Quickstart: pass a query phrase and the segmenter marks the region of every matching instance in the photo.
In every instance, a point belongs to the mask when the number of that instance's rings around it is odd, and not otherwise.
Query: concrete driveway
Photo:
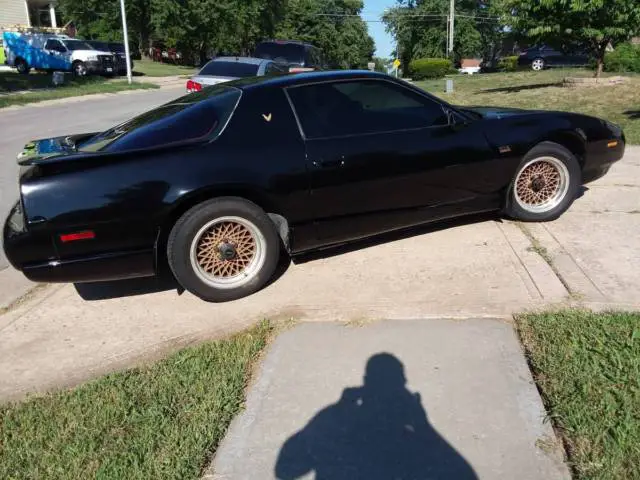
[[[448,224],[441,228],[388,237],[291,266],[267,289],[245,299],[225,304],[207,304],[187,293],[179,295],[174,288],[147,280],[78,287],[71,285],[47,285],[0,317],[0,398],[20,397],[28,392],[72,384],[197,341],[237,331],[263,318],[285,318],[358,322],[374,319],[402,319],[507,317],[511,313],[527,309],[573,304],[590,306],[640,308],[640,265],[637,241],[640,228],[640,148],[636,147],[603,179],[588,186],[588,190],[560,220],[542,225],[523,225],[486,218]]]

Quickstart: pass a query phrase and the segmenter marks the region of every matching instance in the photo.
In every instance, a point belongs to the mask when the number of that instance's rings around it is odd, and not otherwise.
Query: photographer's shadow
[[[367,363],[363,386],[345,389],[340,400],[319,412],[303,429],[288,439],[280,451],[275,470],[275,477],[281,480],[309,478],[308,473],[315,472],[315,480],[355,480],[359,479],[378,480],[477,479],[476,474],[468,463],[429,423],[419,395],[407,390],[403,364],[393,355],[383,353],[372,356]]]

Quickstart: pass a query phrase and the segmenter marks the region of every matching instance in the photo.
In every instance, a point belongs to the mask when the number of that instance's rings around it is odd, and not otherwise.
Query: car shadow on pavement
[[[143,295],[168,291],[175,290],[178,295],[184,294],[184,288],[178,283],[170,272],[166,266],[161,275],[153,277],[146,277],[121,280],[86,283],[75,283],[74,287],[83,300],[92,301]],[[281,255],[280,260],[275,273],[264,288],[277,281],[288,269],[291,263],[290,259],[285,255]]]
[[[516,93],[525,90],[544,89],[542,88],[557,87],[562,86],[562,82],[555,82],[549,83],[530,84],[520,85],[506,87],[502,87],[487,89],[483,89],[476,92],[476,94],[491,93]]]
[[[101,300],[124,297],[134,296],[173,290],[180,294],[184,291],[172,276],[166,275],[159,277],[146,277],[121,280],[86,283],[75,283],[74,286],[82,299],[90,301]]]
[[[320,250],[296,255],[293,259],[294,264],[300,264],[331,257],[387,243],[448,229],[450,228],[489,221],[495,221],[502,222],[499,212],[488,212],[490,213],[473,214],[455,218],[393,231],[339,245],[326,247]]]
[[[458,480],[477,479],[477,475],[465,458],[438,433],[430,424],[419,394],[407,390],[403,364],[393,354],[379,353],[368,359],[363,386],[345,389],[339,401],[318,412],[305,427],[289,438],[281,448],[275,467],[275,477],[280,480],[293,480],[307,477],[310,472],[315,472],[315,480],[321,480],[454,479]]]

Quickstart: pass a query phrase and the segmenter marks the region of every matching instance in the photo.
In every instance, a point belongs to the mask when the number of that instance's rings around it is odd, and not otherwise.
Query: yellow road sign
[[[393,63],[394,68],[398,69],[401,64],[400,60],[399,59],[395,59]]]

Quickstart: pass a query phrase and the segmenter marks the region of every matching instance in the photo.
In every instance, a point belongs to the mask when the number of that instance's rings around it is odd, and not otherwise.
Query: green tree
[[[596,76],[599,77],[603,69],[604,58],[608,45],[623,42],[640,33],[640,1],[633,0],[506,0],[506,6],[510,14],[507,18],[515,29],[535,40],[542,40],[560,43],[576,43],[587,46],[595,55],[597,63]]]
[[[57,4],[65,21],[74,21],[79,33],[82,38],[115,41],[122,41],[123,35],[119,0],[59,0]],[[149,41],[151,34],[151,0],[127,0],[125,4],[128,24],[130,42],[144,53],[149,46]]]
[[[407,65],[415,58],[431,58],[446,57],[447,31],[447,17],[449,13],[450,4],[449,0],[397,0],[397,5],[385,13],[383,17],[387,31],[393,34],[398,44],[400,58],[403,65]],[[483,39],[481,31],[478,27],[478,23],[484,23],[489,19],[477,19],[476,15],[485,17],[489,1],[469,0],[456,0],[456,12],[465,15],[456,17],[454,35],[453,55],[455,60],[479,55],[483,49]]]

